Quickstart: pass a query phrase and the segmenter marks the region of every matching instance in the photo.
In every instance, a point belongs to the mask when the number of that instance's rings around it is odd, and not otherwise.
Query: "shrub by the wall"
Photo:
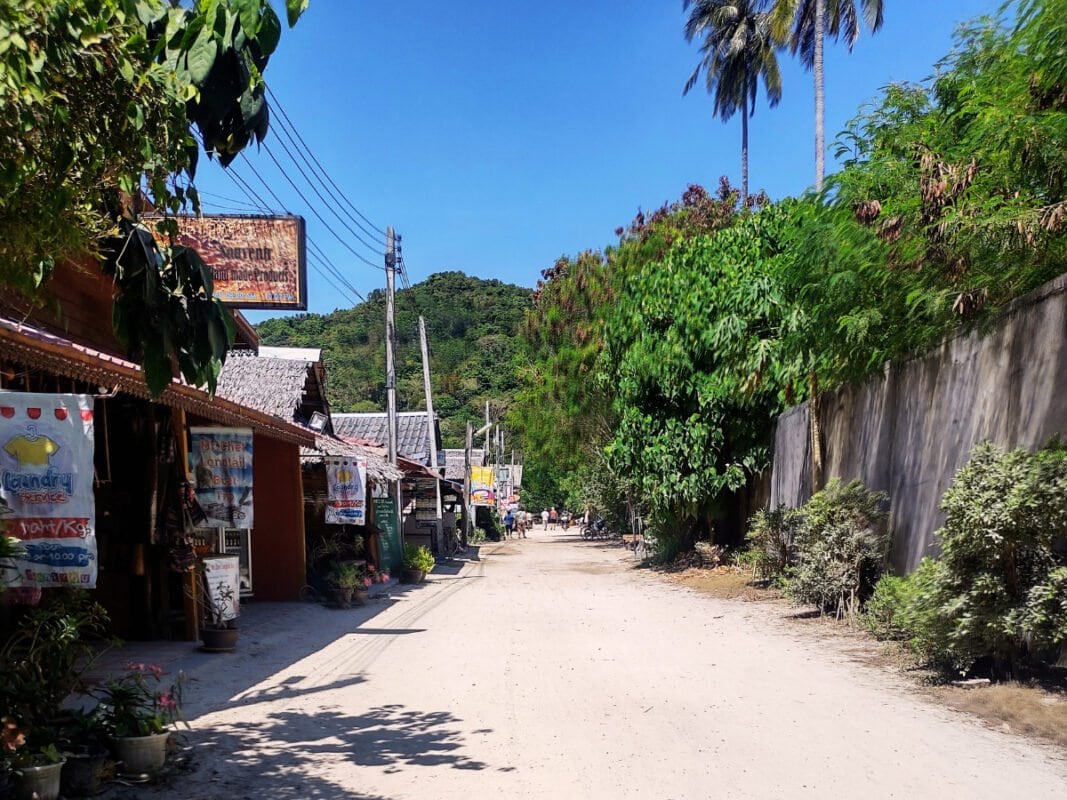
[[[916,612],[944,622],[935,632],[938,647],[951,655],[954,665],[963,672],[988,671],[997,677],[1012,676],[1023,663],[1041,660],[1067,640],[1067,558],[1055,551],[1055,542],[1067,535],[1067,451],[1057,443],[1032,454],[1019,450],[1008,452],[985,442],[977,446],[941,502],[947,520],[938,535],[943,552],[930,588],[915,597]]]
[[[802,512],[782,506],[774,510],[761,509],[751,518],[746,539],[746,547],[743,558],[745,565],[750,565],[757,579],[776,582],[782,578],[794,559],[794,542],[797,524],[802,519]]]
[[[886,494],[866,490],[859,480],[846,485],[835,479],[813,497],[800,509],[794,542],[797,563],[788,569],[785,591],[795,602],[814,605],[822,611],[834,613],[838,618],[854,616],[883,569],[890,538],[884,525]]]

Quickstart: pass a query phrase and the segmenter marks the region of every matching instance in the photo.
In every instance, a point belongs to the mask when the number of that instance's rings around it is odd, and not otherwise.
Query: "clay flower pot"
[[[235,649],[239,633],[239,629],[227,627],[223,628],[207,627],[202,627],[200,631],[200,637],[203,644],[202,649],[207,652],[230,652]]]

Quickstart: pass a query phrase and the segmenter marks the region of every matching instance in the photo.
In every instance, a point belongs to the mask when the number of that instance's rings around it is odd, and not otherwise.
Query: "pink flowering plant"
[[[115,737],[132,737],[163,733],[169,728],[177,728],[179,724],[188,726],[181,714],[181,699],[184,676],[180,671],[175,681],[169,682],[164,680],[165,673],[159,665],[129,662],[122,676],[110,679],[95,693],[100,702],[100,710],[102,717]]]

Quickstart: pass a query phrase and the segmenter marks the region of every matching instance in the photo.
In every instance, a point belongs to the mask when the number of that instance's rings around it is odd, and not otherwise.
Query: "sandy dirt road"
[[[839,651],[782,619],[782,608],[708,598],[636,569],[624,549],[582,542],[572,533],[537,531],[527,540],[483,547],[481,560],[371,608],[357,628],[355,615],[308,606],[278,606],[276,631],[248,635],[238,655],[201,663],[192,689],[197,769],[163,790],[144,788],[115,796],[201,798],[601,798],[935,798],[1061,800],[1067,796],[1067,760],[1055,753],[920,699],[889,671],[852,662]]]

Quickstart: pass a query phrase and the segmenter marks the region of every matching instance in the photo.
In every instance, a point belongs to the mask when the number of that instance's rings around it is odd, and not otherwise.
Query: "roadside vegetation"
[[[834,148],[842,168],[827,178],[823,191],[775,201],[755,193],[744,202],[724,178],[714,194],[692,185],[678,202],[636,217],[612,246],[561,259],[543,273],[524,331],[521,386],[510,420],[522,436],[532,490],[631,521],[640,516],[657,541],[657,555],[668,564],[700,539],[737,547],[749,529],[741,563],[766,584],[778,585],[794,601],[904,643],[917,658],[955,676],[1042,677],[1067,663],[1067,558],[1062,549],[1067,484],[1062,449],[1054,444],[1034,454],[979,447],[941,503],[948,520],[937,534],[942,554],[907,577],[883,575],[889,542],[883,498],[859,485],[823,481],[818,431],[812,431],[811,472],[817,492],[804,508],[767,510],[748,522],[730,515],[731,499],[769,466],[770,424],[783,410],[926,350],[957,329],[983,325],[1010,301],[1065,271],[1067,251],[1067,0],[1025,1],[959,27],[954,47],[924,83],[890,85],[839,133]]]

